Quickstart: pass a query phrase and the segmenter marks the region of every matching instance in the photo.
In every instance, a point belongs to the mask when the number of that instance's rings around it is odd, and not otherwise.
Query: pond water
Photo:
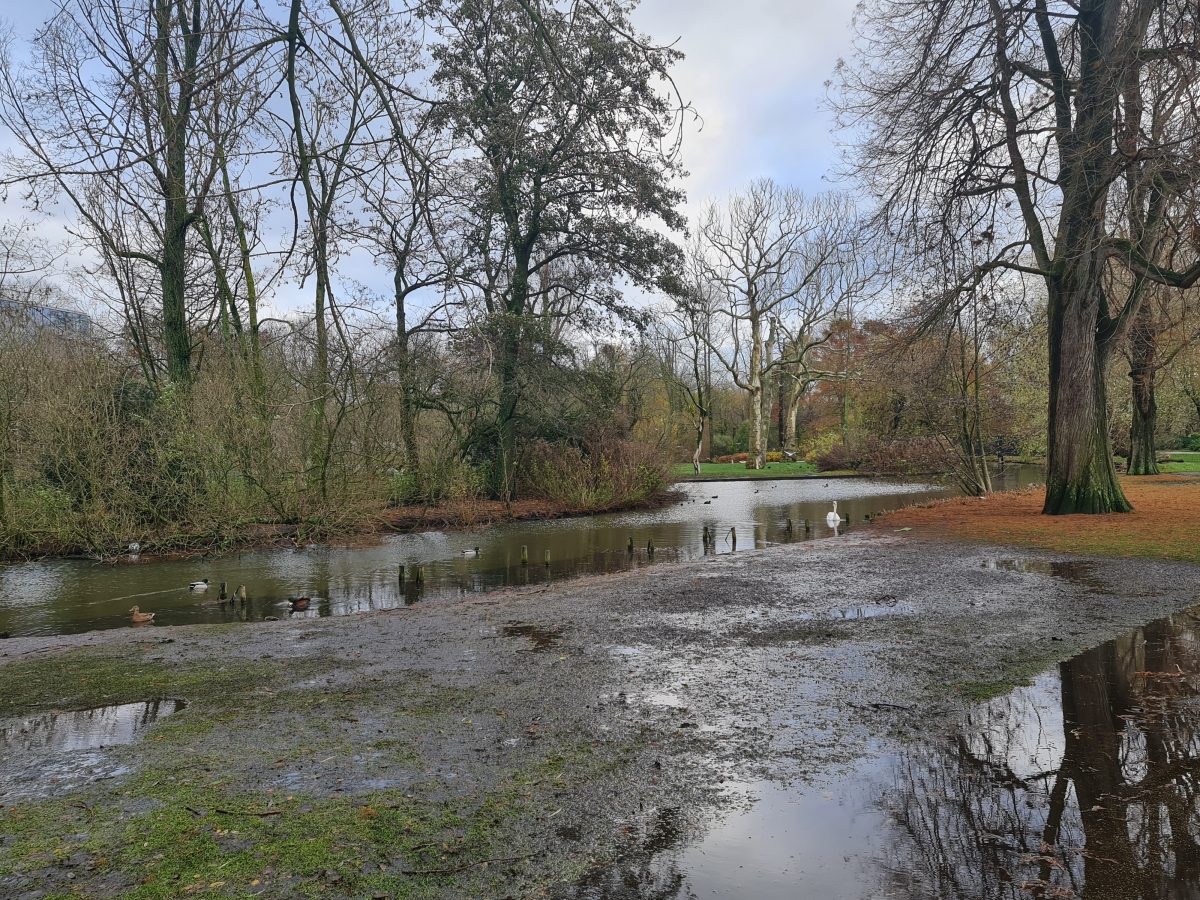
[[[971,709],[950,733],[874,756],[831,782],[789,788],[769,782],[731,787],[747,803],[702,834],[688,834],[676,809],[659,810],[642,826],[637,847],[616,867],[592,873],[568,895],[575,900],[684,900],[713,897],[751,897],[761,900],[819,897],[825,900],[1017,900],[1021,898],[1085,898],[1089,900],[1182,900],[1200,897],[1200,611],[1200,606],[1141,628],[1072,659],[1029,685]]]
[[[129,626],[132,606],[155,613],[153,626],[255,620],[271,617],[344,615],[521,584],[531,584],[591,573],[614,572],[660,562],[760,548],[776,543],[826,538],[847,530],[826,526],[826,515],[835,499],[850,528],[860,527],[866,515],[956,494],[956,488],[945,484],[891,479],[820,479],[682,483],[683,499],[662,509],[535,522],[518,522],[469,531],[420,533],[390,536],[370,546],[262,550],[194,560],[101,564],[80,560],[39,561],[0,567],[0,635],[51,635]],[[997,486],[1009,490],[1043,480],[1040,468],[1009,466]],[[246,603],[220,603],[219,583],[225,582],[230,593],[245,584]],[[312,597],[308,610],[293,613],[286,599],[291,595]],[[187,585],[208,578],[209,590],[195,593]],[[702,534],[707,527],[717,536],[707,549]],[[423,568],[421,582],[412,576],[414,566]],[[528,548],[528,566],[521,563],[522,546]]]

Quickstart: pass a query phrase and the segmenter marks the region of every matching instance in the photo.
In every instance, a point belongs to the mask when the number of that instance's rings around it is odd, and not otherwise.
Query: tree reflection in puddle
[[[742,896],[765,900],[801,897],[1008,900],[1023,898],[1084,898],[1088,900],[1181,900],[1200,897],[1200,612],[1190,611],[1151,624],[1070,660],[1026,687],[973,708],[949,735],[863,762],[851,774],[831,784],[791,789],[768,783],[751,786],[755,802],[696,836],[681,828],[647,831],[656,835],[603,872],[593,873],[567,896],[592,900],[682,900],[694,897]]]
[[[976,708],[949,743],[924,747],[901,758],[896,767],[895,815],[913,843],[898,859],[921,870],[938,896],[1001,898],[1021,896],[1151,900],[1200,896],[1200,651],[1195,614],[1185,613],[1147,626],[1062,664],[1057,675]]]

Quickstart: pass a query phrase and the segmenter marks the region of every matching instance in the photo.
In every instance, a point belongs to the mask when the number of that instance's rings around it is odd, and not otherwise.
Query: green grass
[[[1160,473],[1200,473],[1200,452],[1194,451],[1171,451],[1163,454],[1171,459],[1177,459],[1179,462],[1168,462],[1159,464]]]
[[[435,781],[334,795],[263,786],[259,758],[307,771],[327,760],[363,754],[384,758],[388,769],[421,772],[430,766],[421,734],[436,736],[459,726],[465,694],[411,677],[402,685],[373,679],[338,688],[297,688],[294,683],[342,664],[326,657],[172,663],[144,659],[125,653],[78,651],[11,663],[0,669],[8,689],[0,697],[0,717],[51,708],[73,708],[159,696],[186,697],[190,705],[152,728],[138,747],[136,770],[113,790],[106,783],[61,796],[0,806],[0,873],[40,880],[53,898],[87,895],[150,900],[183,897],[388,897],[400,900],[502,895],[508,878],[503,860],[543,856],[522,824],[544,814],[553,799],[613,770],[616,762],[587,743],[546,743],[541,754],[499,775],[492,789],[449,791]],[[343,734],[341,722],[389,714],[421,725],[362,744]],[[87,858],[81,869],[69,860]],[[111,876],[120,886],[105,889]]]
[[[768,463],[765,469],[756,471],[747,468],[744,463],[702,463],[700,479],[745,478],[765,479],[793,477],[819,474],[816,467],[809,462],[788,462]],[[672,466],[672,473],[675,478],[684,480],[697,478],[693,467],[689,462]]]

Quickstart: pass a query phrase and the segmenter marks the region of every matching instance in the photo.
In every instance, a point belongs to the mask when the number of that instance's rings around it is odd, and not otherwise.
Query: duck
[[[832,504],[832,509],[826,516],[827,524],[831,527],[836,527],[842,520],[837,511],[837,501],[835,500]]]
[[[247,599],[247,592],[244,584],[240,584],[235,594],[236,598],[240,605],[245,606]]]
[[[145,624],[153,622],[156,614],[152,612],[142,612],[139,606],[135,606],[130,609],[131,619],[134,624]]]
[[[312,599],[306,596],[304,597],[289,596],[288,601],[293,611],[300,611],[307,610],[309,607]]]
[[[472,549],[465,549],[461,552],[464,557],[479,557],[479,549],[477,546]]]
[[[209,579],[203,579],[189,583],[189,589],[194,592],[205,591],[209,588]]]

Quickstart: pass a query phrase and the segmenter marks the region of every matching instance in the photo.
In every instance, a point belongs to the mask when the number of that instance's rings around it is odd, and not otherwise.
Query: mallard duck
[[[144,624],[151,623],[154,619],[156,614],[152,612],[141,612],[139,606],[135,606],[130,609],[131,619],[134,624]]]
[[[462,555],[466,557],[479,557],[479,548],[475,547],[472,549],[466,549],[462,551]]]
[[[191,582],[188,587],[192,591],[206,591],[209,586],[209,579],[202,579],[202,580]]]
[[[311,598],[307,597],[301,597],[289,596],[288,601],[293,611],[301,611],[306,610],[310,607]]]

